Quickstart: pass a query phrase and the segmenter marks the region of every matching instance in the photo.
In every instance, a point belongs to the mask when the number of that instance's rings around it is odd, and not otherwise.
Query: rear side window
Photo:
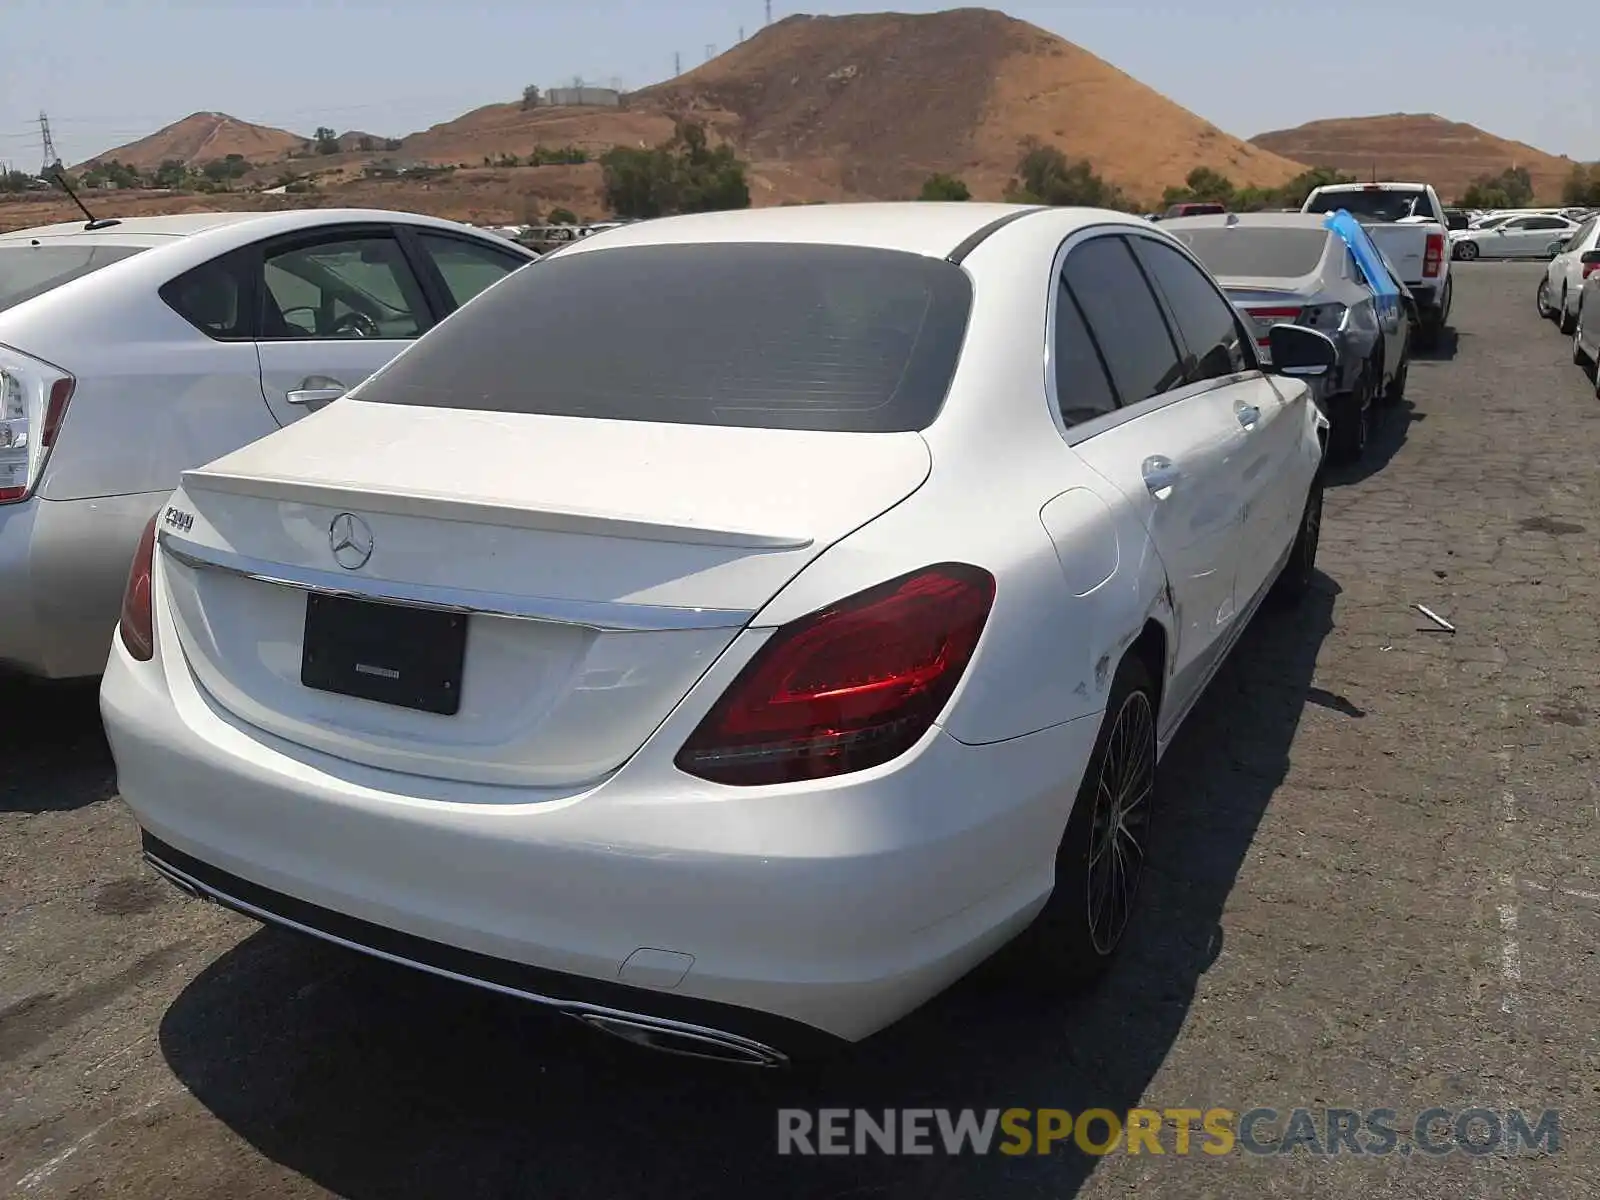
[[[208,336],[219,339],[248,339],[254,337],[252,304],[255,276],[252,269],[253,260],[247,250],[239,250],[201,264],[171,280],[160,288],[159,295],[178,314]]]
[[[72,280],[86,276],[114,263],[141,253],[146,247],[118,245],[11,245],[0,247],[0,312],[51,291]]]
[[[937,416],[956,369],[971,305],[971,286],[965,272],[949,262],[897,251],[820,245],[721,243],[630,247],[551,256],[535,269],[516,272],[359,387],[359,399],[374,402],[505,412],[690,424],[832,431],[889,432],[921,430]]]
[[[1133,240],[1139,257],[1169,306],[1189,355],[1185,380],[1195,382],[1228,376],[1247,368],[1242,336],[1235,311],[1206,276],[1176,249],[1145,237]]]
[[[1328,230],[1242,225],[1189,229],[1172,231],[1215,276],[1296,279],[1312,274],[1321,264],[1331,235]]]
[[[418,241],[436,266],[456,306],[461,306],[506,275],[532,261],[493,247],[459,238],[428,233],[418,233]]]
[[[1131,405],[1182,384],[1184,373],[1161,310],[1131,249],[1121,237],[1109,236],[1087,241],[1068,254],[1063,274],[1071,294],[1075,297],[1103,357],[1122,404]]]
[[[1117,401],[1100,354],[1089,332],[1081,309],[1064,280],[1059,282],[1051,353],[1057,404],[1065,425],[1070,427],[1116,410]]]

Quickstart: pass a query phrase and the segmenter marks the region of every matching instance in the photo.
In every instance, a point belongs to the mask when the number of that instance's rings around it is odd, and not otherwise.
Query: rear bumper
[[[167,493],[146,494],[52,502],[36,496],[19,504],[0,506],[0,668],[48,679],[96,676],[103,671],[132,556],[145,524]]]
[[[196,687],[184,663],[134,662],[117,641],[101,689],[102,710],[123,796],[145,831],[150,855],[242,910],[428,970],[528,997],[580,1015],[588,1005],[724,1029],[780,1049],[818,1039],[859,1040],[911,1011],[1003,945],[1032,919],[1053,886],[1054,852],[1098,730],[1099,715],[991,746],[967,746],[936,729],[892,765],[817,784],[745,789],[717,788],[658,768],[684,734],[669,723],[619,773],[582,793],[558,797],[477,784],[427,795],[429,780],[362,768],[280,743],[220,712]]]

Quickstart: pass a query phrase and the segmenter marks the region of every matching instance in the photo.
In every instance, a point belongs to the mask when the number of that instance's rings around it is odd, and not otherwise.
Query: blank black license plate
[[[442,715],[454,715],[459,711],[468,618],[462,614],[308,592],[304,630],[301,681],[306,687]]]

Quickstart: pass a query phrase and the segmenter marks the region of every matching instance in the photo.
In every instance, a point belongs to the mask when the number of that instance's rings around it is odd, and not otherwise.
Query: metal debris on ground
[[[1419,603],[1414,605],[1416,609],[1446,632],[1455,633],[1456,627],[1424,605]]]

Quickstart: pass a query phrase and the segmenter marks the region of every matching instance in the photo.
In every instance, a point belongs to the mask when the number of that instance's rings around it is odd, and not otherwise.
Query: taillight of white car
[[[145,527],[131,565],[124,595],[118,627],[123,645],[136,661],[152,660],[154,649],[152,591],[153,560],[159,511]]]
[[[28,499],[36,488],[75,387],[73,375],[5,346],[0,346],[0,504],[16,503]]]
[[[1428,234],[1426,238],[1423,274],[1425,278],[1434,278],[1440,275],[1445,256],[1446,238],[1445,234]]]
[[[921,739],[945,707],[971,660],[994,601],[995,579],[980,567],[954,563],[930,566],[859,593],[778,629],[751,659],[680,750],[675,765],[688,774],[724,784],[748,786],[818,779],[873,767],[897,757]]]

